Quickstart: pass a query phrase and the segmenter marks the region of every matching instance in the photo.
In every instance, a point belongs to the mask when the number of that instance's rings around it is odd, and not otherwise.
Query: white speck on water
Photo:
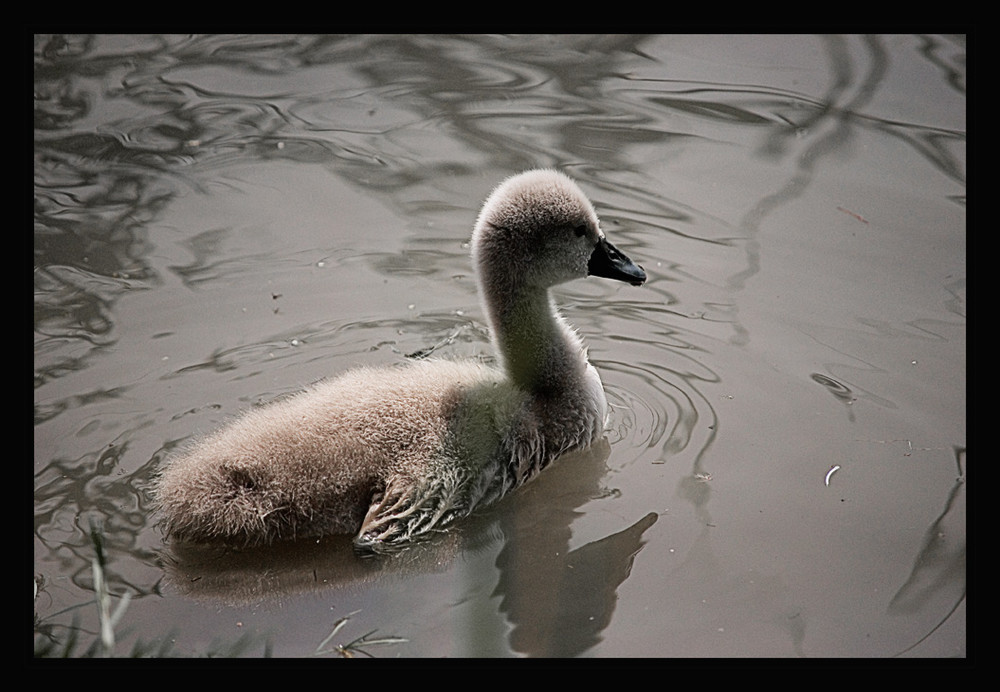
[[[840,469],[840,465],[833,465],[827,473],[825,479],[825,486],[829,486],[831,477],[836,471]]]

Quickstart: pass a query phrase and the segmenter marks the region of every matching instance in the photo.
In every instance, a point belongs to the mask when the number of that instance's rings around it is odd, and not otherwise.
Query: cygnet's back
[[[475,226],[472,245],[481,298],[502,367],[495,369],[476,362],[424,361],[383,369],[359,368],[318,384],[297,395],[248,412],[171,461],[157,481],[155,495],[167,532],[177,539],[257,544],[308,536],[352,533],[358,546],[378,551],[404,543],[496,500],[534,475],[560,453],[590,444],[602,434],[607,405],[600,377],[588,361],[579,338],[556,311],[548,291],[551,286],[590,274],[640,285],[646,274],[605,239],[592,206],[572,180],[555,171],[537,169],[507,179],[489,196]]]

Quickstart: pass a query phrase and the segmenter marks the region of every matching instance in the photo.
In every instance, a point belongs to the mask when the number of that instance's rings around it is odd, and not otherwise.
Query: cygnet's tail
[[[211,458],[194,455],[173,461],[158,479],[155,489],[155,502],[162,517],[162,525],[166,534],[174,539],[199,542],[223,542],[250,546],[303,537],[355,533],[361,525],[368,502],[360,489],[353,492],[324,492],[321,480],[283,472],[270,465],[224,461],[215,464]]]

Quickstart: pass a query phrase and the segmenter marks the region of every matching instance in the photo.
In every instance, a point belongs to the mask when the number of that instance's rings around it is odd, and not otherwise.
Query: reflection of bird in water
[[[605,495],[601,487],[611,446],[603,439],[589,448],[565,455],[535,481],[512,495],[504,503],[474,514],[469,521],[393,554],[390,558],[357,556],[347,536],[245,549],[217,545],[176,542],[167,547],[163,557],[168,589],[201,601],[243,605],[286,601],[291,594],[322,593],[447,570],[462,551],[486,551],[497,539],[504,542],[497,558],[494,595],[500,597],[498,610],[511,626],[509,646],[517,652],[533,656],[568,656],[580,654],[598,642],[613,613],[618,586],[628,577],[633,560],[643,545],[642,533],[658,519],[652,512],[629,527],[575,549],[570,549],[571,524],[582,506]]]
[[[554,285],[591,274],[640,285],[646,274],[606,240],[593,207],[572,180],[554,171],[531,171],[507,179],[487,198],[472,235],[472,253],[481,297],[502,367],[499,371],[477,362],[422,361],[399,368],[356,370],[317,385],[296,396],[246,414],[170,463],[157,482],[156,497],[168,533],[179,539],[255,545],[299,537],[353,533],[355,545],[376,551],[412,540],[496,500],[531,477],[560,454],[589,445],[602,436],[607,404],[599,375],[589,363],[580,339],[555,310],[548,290]]]
[[[601,632],[610,622],[617,600],[617,589],[628,577],[635,557],[643,545],[642,534],[657,521],[658,515],[650,512],[629,527],[571,550],[571,523],[579,514],[579,507],[605,494],[601,486],[606,470],[604,463],[576,463],[557,463],[545,474],[511,498],[509,511],[504,511],[500,521],[506,541],[496,561],[500,576],[494,594],[501,597],[500,609],[511,624],[510,645],[516,652],[539,657],[561,657],[578,655],[600,642]],[[591,449],[604,447],[602,462],[611,449],[605,441]]]

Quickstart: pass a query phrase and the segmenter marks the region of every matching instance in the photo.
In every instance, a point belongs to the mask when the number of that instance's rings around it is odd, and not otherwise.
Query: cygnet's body
[[[178,539],[256,544],[308,536],[351,534],[359,547],[379,550],[414,539],[499,498],[534,475],[562,452],[592,444],[602,433],[608,407],[600,378],[588,359],[579,338],[557,313],[548,288],[592,273],[638,285],[645,281],[645,273],[605,239],[592,205],[570,178],[552,170],[535,170],[508,178],[488,197],[473,231],[472,250],[480,294],[500,361],[499,370],[476,362],[424,361],[383,369],[361,368],[320,383],[295,396],[246,413],[169,463],[156,485],[155,496],[168,533]]]

